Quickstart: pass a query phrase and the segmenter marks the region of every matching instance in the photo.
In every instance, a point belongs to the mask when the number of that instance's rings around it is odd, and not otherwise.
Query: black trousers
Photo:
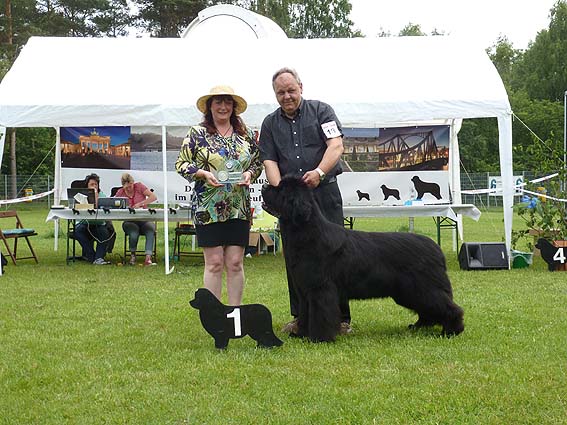
[[[342,199],[338,185],[335,180],[334,182],[318,186],[313,192],[317,203],[323,215],[330,221],[343,226],[344,222],[342,203]],[[284,257],[286,260],[286,270],[288,283],[288,287],[290,299],[290,309],[292,316],[297,317],[299,308],[299,299],[293,283],[292,275],[289,269],[286,254],[288,252],[285,248],[286,242],[286,236],[285,228],[282,228],[282,240],[284,247]],[[351,319],[348,297],[339,295],[339,306],[341,314],[341,321],[350,323]]]

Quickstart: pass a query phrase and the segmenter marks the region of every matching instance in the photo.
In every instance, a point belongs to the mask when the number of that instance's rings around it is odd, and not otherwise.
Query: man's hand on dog
[[[320,184],[321,178],[319,174],[316,170],[312,170],[307,172],[302,176],[302,180],[308,187],[312,188],[316,188]]]

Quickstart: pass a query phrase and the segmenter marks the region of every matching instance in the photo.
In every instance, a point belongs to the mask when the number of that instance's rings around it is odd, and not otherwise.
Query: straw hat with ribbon
[[[235,112],[238,115],[244,112],[247,108],[247,102],[240,96],[235,93],[232,87],[224,85],[214,86],[210,91],[209,94],[201,96],[197,101],[196,106],[203,114],[206,113],[206,104],[209,98],[216,96],[224,96],[226,95],[231,96],[236,103]]]

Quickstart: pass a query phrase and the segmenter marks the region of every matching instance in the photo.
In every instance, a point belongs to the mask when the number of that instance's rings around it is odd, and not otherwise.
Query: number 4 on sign
[[[564,264],[566,260],[566,258],[564,254],[564,249],[565,248],[561,247],[559,248],[558,248],[553,257],[553,260],[562,264]]]

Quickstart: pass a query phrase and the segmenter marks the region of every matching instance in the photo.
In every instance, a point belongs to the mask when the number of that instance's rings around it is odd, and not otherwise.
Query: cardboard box
[[[250,232],[249,237],[249,246],[256,247],[256,255],[260,255],[262,253],[273,251],[274,247],[274,242],[269,233],[263,232],[262,233],[258,232]]]

